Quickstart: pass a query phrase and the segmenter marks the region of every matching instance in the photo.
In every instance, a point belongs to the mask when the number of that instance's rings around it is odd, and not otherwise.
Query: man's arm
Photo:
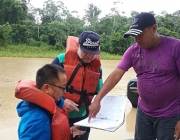
[[[89,107],[89,121],[88,119],[89,123],[92,117],[93,119],[99,111],[100,109],[100,102],[105,95],[113,89],[118,82],[119,82],[126,71],[122,70],[118,68],[116,68],[107,78],[99,92],[94,100],[94,101]]]
[[[56,64],[64,68],[64,64],[65,54],[63,53],[61,54],[60,54],[56,57],[54,59],[51,64]]]
[[[175,127],[175,131],[174,134],[175,140],[179,140],[180,138],[180,121],[178,121]]]
[[[45,139],[47,140],[51,140],[51,133],[50,122],[50,118],[48,117],[48,113],[45,112],[41,110],[37,109],[33,109],[31,110],[25,114],[24,115],[21,120],[19,126],[18,130],[18,134],[19,140],[33,140],[31,139],[37,140],[41,140]]]

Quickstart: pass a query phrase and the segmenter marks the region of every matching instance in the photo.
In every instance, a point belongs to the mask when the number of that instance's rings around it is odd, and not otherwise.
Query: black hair
[[[43,85],[47,83],[51,84],[55,84],[53,83],[57,80],[60,80],[58,76],[58,72],[65,73],[65,70],[60,66],[56,64],[47,64],[42,67],[43,68],[38,69],[38,70],[36,74],[36,84],[37,88],[39,88],[40,89]]]

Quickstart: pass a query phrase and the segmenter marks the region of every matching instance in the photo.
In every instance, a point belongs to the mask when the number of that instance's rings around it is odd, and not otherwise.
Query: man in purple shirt
[[[89,108],[89,120],[95,117],[98,112],[100,108],[100,102],[103,97],[119,82],[124,74],[132,66],[137,75],[138,87],[139,95],[137,112],[136,117],[135,135],[134,138],[136,140],[178,140],[180,139],[180,77],[180,40],[173,38],[157,34],[157,28],[156,21],[153,15],[149,13],[143,12],[134,17],[131,23],[130,28],[124,35],[125,38],[129,37],[130,35],[133,36],[136,42],[127,49],[124,54],[121,60],[114,71],[109,75],[99,93],[96,97],[94,101]]]

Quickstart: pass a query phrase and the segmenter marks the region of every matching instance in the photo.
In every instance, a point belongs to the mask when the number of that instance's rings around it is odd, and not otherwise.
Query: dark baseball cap
[[[80,48],[82,51],[94,54],[100,54],[100,39],[98,35],[99,34],[97,34],[92,31],[85,31],[81,33],[79,37],[79,41],[78,43],[80,44]]]
[[[130,36],[130,35],[135,36],[139,35],[145,28],[152,26],[157,23],[156,22],[156,21],[154,17],[151,13],[143,12],[141,12],[141,13],[135,16],[132,21],[129,29],[124,35],[124,38],[126,38]]]

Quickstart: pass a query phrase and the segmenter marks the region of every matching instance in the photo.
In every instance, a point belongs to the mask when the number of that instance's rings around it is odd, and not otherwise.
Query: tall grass
[[[41,58],[53,58],[57,56],[58,54],[63,53],[65,52],[65,48],[64,50],[58,50],[51,46],[46,45],[38,47],[36,46],[19,45],[11,45],[7,47],[0,47],[0,57],[18,57]],[[122,56],[118,55],[109,54],[105,52],[101,52],[101,60],[118,60],[122,58],[120,57]]]
[[[101,52],[101,55],[100,56],[101,60],[120,60],[122,56],[114,54],[110,54],[105,52]]]

